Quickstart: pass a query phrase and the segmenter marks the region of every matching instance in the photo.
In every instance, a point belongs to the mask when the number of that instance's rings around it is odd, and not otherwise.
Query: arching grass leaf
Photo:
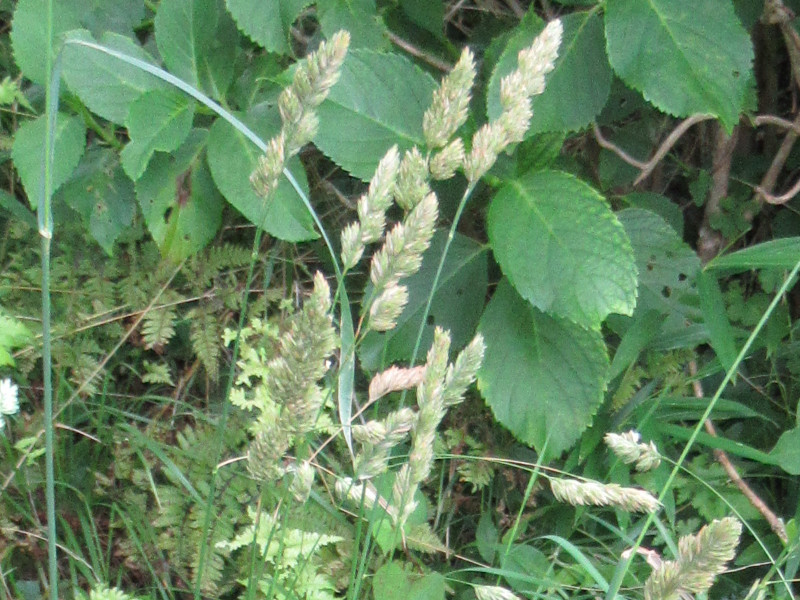
[[[145,92],[157,89],[167,89],[168,85],[157,78],[112,56],[82,45],[68,43],[64,50],[62,72],[64,79],[69,87],[84,103],[93,112],[115,123],[122,124],[127,116],[130,104]],[[148,53],[129,38],[113,33],[107,33],[101,39],[99,44],[149,63],[154,62]],[[94,43],[94,39],[87,31],[81,30],[69,33],[69,38]]]

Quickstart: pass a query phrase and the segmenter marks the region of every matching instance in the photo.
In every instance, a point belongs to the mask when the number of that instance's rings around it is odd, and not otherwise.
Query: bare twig
[[[731,135],[727,134],[721,125],[717,125],[712,160],[712,185],[704,207],[703,221],[698,233],[697,248],[698,254],[704,263],[714,258],[726,243],[721,232],[711,226],[712,218],[721,212],[721,202],[728,194],[731,167],[733,151],[736,145],[739,130],[736,126]]]
[[[783,543],[787,543],[788,539],[785,527],[781,519],[775,515],[762,499],[754,492],[742,478],[726,453],[720,449],[714,449],[713,453],[716,459],[723,467],[729,477],[741,492],[766,520],[775,534],[781,539]],[[693,379],[692,385],[695,397],[701,399],[705,398],[701,382],[697,378],[697,363],[693,359],[689,364],[689,371]],[[711,419],[707,419],[704,424],[707,433],[714,437],[719,437]]]
[[[760,115],[753,118],[752,121],[753,125],[759,127],[765,125],[774,125],[781,128],[794,131],[795,133],[800,134],[800,123],[790,121],[774,115]]]
[[[452,69],[452,65],[438,58],[427,53],[390,31],[387,36],[391,42],[406,52],[423,61],[442,72],[447,73]]]
[[[659,163],[689,128],[698,123],[715,118],[713,115],[696,114],[689,117],[680,123],[665,139],[650,159],[645,162],[635,159],[626,152],[605,138],[596,123],[593,126],[594,135],[599,145],[615,154],[625,162],[635,167],[641,171],[634,182],[634,186],[638,185],[648,177]]]
[[[798,193],[797,184],[788,192],[780,196],[773,195],[774,189],[777,183],[778,177],[788,159],[790,153],[800,135],[800,114],[795,118],[787,132],[769,168],[762,179],[761,183],[756,188],[756,196],[759,201],[764,201],[770,204],[781,204],[786,202]]]

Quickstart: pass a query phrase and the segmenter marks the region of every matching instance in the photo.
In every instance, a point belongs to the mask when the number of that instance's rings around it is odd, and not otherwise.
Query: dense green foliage
[[[11,0],[1,3],[0,116],[0,597],[44,598],[51,576],[42,565],[57,541],[59,592],[66,598],[494,599],[557,597],[675,599],[693,596],[792,599],[800,560],[800,408],[800,222],[796,194],[800,37],[789,0],[594,0],[435,2],[424,0]],[[45,452],[48,397],[49,352],[53,352],[55,449]],[[55,494],[57,539],[48,539],[45,497]],[[55,489],[45,485],[46,456],[55,460]]]

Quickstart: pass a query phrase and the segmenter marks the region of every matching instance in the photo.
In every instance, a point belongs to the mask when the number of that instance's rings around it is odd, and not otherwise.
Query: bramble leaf
[[[318,147],[337,164],[354,176],[366,181],[371,177],[380,159],[392,145],[397,144],[401,152],[415,145],[424,146],[422,123],[424,113],[429,107],[436,84],[432,77],[399,55],[378,53],[370,50],[355,50],[348,53],[343,65],[340,80],[332,89],[328,98],[318,109],[320,124],[315,140]]]
[[[311,0],[275,0],[268,2],[261,0],[226,0],[226,5],[234,19],[239,29],[255,42],[268,51],[287,55],[292,53],[290,42],[290,28],[305,6],[311,3]]]
[[[46,116],[42,115],[37,119],[23,123],[18,129],[16,133],[11,154],[32,208],[37,209],[42,181],[42,165],[45,159],[44,152],[46,130],[48,126]],[[85,150],[85,125],[80,117],[58,113],[54,137],[54,158],[52,174],[52,189],[54,193],[68,178],[77,165]]]
[[[127,116],[130,104],[145,92],[157,89],[167,89],[168,85],[156,77],[103,52],[75,43],[68,43],[64,49],[62,73],[68,86],[86,105],[93,112],[117,124],[122,124]],[[116,51],[149,63],[154,62],[151,56],[142,48],[129,38],[113,33],[106,33],[100,40],[99,44]],[[70,40],[97,43],[87,30],[80,30],[68,33]]]
[[[729,131],[738,121],[752,77],[753,48],[749,36],[740,23],[730,1],[698,2],[691,0],[608,0],[605,6],[606,39],[610,63],[618,75],[630,86],[640,91],[647,100],[664,112],[681,117],[697,113],[714,114]]]
[[[586,126],[601,112],[608,98],[611,85],[611,70],[606,57],[602,22],[595,11],[570,13],[562,18],[564,29],[563,39],[553,72],[548,75],[544,92],[532,98],[533,115],[528,135],[544,132],[573,131]],[[529,46],[544,27],[545,23],[531,11],[522,21],[510,39],[492,74],[487,92],[487,111],[490,119],[496,119],[502,111],[500,103],[500,83],[502,78],[517,67],[517,55],[520,50]]]
[[[214,181],[229,203],[246,217],[250,222],[263,227],[272,235],[281,239],[294,242],[317,238],[312,218],[295,191],[286,178],[281,179],[268,207],[264,206],[264,201],[252,188],[249,178],[256,166],[261,152],[251,141],[225,121],[219,119],[211,127],[208,144],[208,162]],[[265,140],[270,138],[280,130],[280,116],[272,105],[262,104],[254,107],[245,115],[238,115],[251,129]],[[288,167],[302,188],[307,192],[305,173],[298,159],[289,160]]]
[[[135,182],[144,171],[150,159],[155,151],[170,152],[176,150],[187,137],[191,129],[194,113],[194,103],[184,94],[176,90],[156,90],[145,93],[132,103],[125,123],[131,140],[121,152],[122,165],[127,175]]]
[[[603,399],[609,362],[602,336],[598,331],[586,329],[562,319],[552,317],[531,306],[517,294],[507,280],[502,280],[480,320],[479,332],[483,334],[486,345],[485,357],[478,375],[478,387],[497,420],[512,432],[516,438],[541,452],[546,448],[548,456],[554,457],[571,447],[590,424]]]
[[[565,173],[553,171],[537,171],[507,183],[493,199],[488,216],[488,231],[494,254],[504,273],[520,294],[540,310],[566,318],[585,327],[598,327],[609,313],[632,314],[636,304],[636,268],[630,243],[623,228],[600,194],[578,179]]]

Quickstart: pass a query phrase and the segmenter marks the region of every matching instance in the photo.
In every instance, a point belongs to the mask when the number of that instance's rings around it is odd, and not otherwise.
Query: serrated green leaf
[[[47,40],[47,23],[44,17],[47,13],[47,0],[18,0],[12,21],[10,37],[16,63],[26,78],[41,85],[46,85],[46,48],[52,48],[53,60],[61,47],[60,40],[63,33],[81,26],[80,20],[84,7],[81,2],[53,2],[53,39]]]
[[[95,35],[101,35],[105,32],[109,31],[128,36],[134,35],[134,29],[143,19],[145,15],[144,0],[126,0],[122,2],[115,0],[89,0],[89,5],[80,18],[82,25],[88,29]]]
[[[516,438],[541,452],[546,447],[549,456],[557,456],[572,446],[591,423],[594,415],[602,402],[609,362],[602,336],[598,331],[584,329],[567,321],[551,317],[529,305],[516,293],[507,280],[502,280],[481,319],[479,327],[486,344],[485,358],[478,375],[478,387],[497,420],[514,434]]]
[[[4,190],[0,190],[0,209],[5,211],[18,221],[25,223],[33,228],[37,228],[37,218],[35,214],[28,209],[15,197]]]
[[[227,7],[240,30],[252,40],[270,52],[278,53],[287,55],[292,53],[290,42],[290,28],[306,5],[311,4],[311,0],[276,0],[268,2],[261,0],[226,0]]]
[[[597,327],[609,313],[632,314],[636,304],[636,270],[632,249],[623,229],[599,193],[573,176],[555,171],[538,171],[507,183],[494,197],[488,216],[488,231],[494,253],[504,273],[521,295],[539,309],[571,320],[585,327]]]
[[[70,89],[95,113],[117,124],[122,124],[127,116],[131,102],[147,91],[168,88],[167,84],[154,76],[109,55],[76,43],[67,43],[64,50],[62,71],[63,77]],[[152,57],[142,48],[129,38],[113,33],[107,33],[101,39],[99,44],[149,63],[154,64]],[[87,31],[75,31],[69,33],[69,39],[97,43]]]
[[[81,216],[88,225],[90,234],[110,256],[112,254],[114,242],[125,229],[130,226],[136,211],[136,203],[133,183],[126,176],[120,166],[117,154],[113,150],[93,148],[87,152],[70,180],[60,190],[58,197],[63,200]]]
[[[800,426],[783,433],[770,454],[778,466],[791,475],[800,475]]]
[[[121,161],[126,174],[134,181],[138,179],[144,171],[150,159],[155,151],[170,152],[178,148],[183,142],[190,132],[194,115],[194,101],[175,89],[147,91],[131,104],[128,115],[125,122],[131,140],[121,152]]]
[[[0,314],[0,367],[5,366],[14,366],[15,363],[11,354],[12,350],[25,345],[32,338],[32,334],[20,321],[9,316]]]
[[[45,115],[24,123],[17,129],[11,154],[32,208],[36,209],[38,205],[42,175],[42,165],[44,161],[45,136],[48,125]],[[52,190],[56,191],[68,178],[79,162],[85,148],[85,127],[81,117],[69,116],[59,112],[57,119],[54,142],[54,160],[52,174]]]
[[[528,135],[541,132],[572,131],[585,127],[601,112],[609,96],[612,74],[605,53],[605,43],[601,20],[595,11],[573,13],[562,17],[564,29],[563,39],[553,71],[547,77],[544,93],[532,98],[533,115]],[[492,74],[487,91],[487,106],[490,119],[496,119],[502,111],[500,103],[500,83],[502,78],[516,68],[518,52],[531,44],[544,27],[544,22],[534,15],[525,18],[509,41]]]
[[[388,37],[388,31],[382,19],[378,14],[375,0],[317,0],[317,8],[318,16],[323,34],[328,38],[340,30],[347,30],[351,35],[350,48],[369,48],[375,50],[385,50],[389,48]]]
[[[639,273],[639,297],[637,311],[656,310],[670,318],[664,326],[668,329],[684,329],[689,321],[700,321],[699,300],[696,288],[696,275],[700,268],[700,261],[695,252],[685,244],[677,233],[659,216],[652,212],[641,209],[627,209],[616,213],[632,244]]]
[[[691,0],[608,0],[605,6],[606,35],[609,59],[616,73],[630,86],[642,92],[645,98],[662,111],[677,116],[688,116],[695,113],[713,114],[730,130],[739,120],[752,70],[753,50],[749,36],[739,22],[730,1],[698,2]]]
[[[220,0],[162,0],[154,21],[155,36],[158,48],[170,72],[195,87],[215,98],[220,98],[232,80],[236,46],[235,40],[236,28],[229,16],[223,9]]]
[[[374,600],[445,600],[445,578],[440,574],[435,572],[427,574],[420,574],[409,569],[405,569],[400,561],[393,561],[386,564],[376,571],[373,584]]]
[[[172,156],[161,153],[155,154],[142,177],[135,183],[136,195],[149,230],[163,255],[177,262],[202,249],[215,235],[220,225],[223,202],[214,185],[205,163],[203,153],[208,131],[194,129],[185,142]]]
[[[208,151],[208,162],[214,181],[229,203],[253,223],[264,228],[270,234],[281,239],[294,242],[317,238],[312,219],[296,192],[285,178],[281,179],[265,214],[263,199],[255,193],[248,179],[256,166],[261,152],[248,139],[226,122],[220,119],[215,122],[210,131]],[[263,139],[269,139],[280,131],[280,115],[274,107],[263,104],[255,107],[245,115],[237,115]],[[304,169],[297,158],[289,160],[288,167],[307,194],[308,189]]]
[[[377,53],[369,50],[355,50],[348,53],[343,65],[339,82],[332,89],[328,98],[318,109],[320,124],[315,141],[318,147],[337,164],[354,176],[366,181],[371,177],[381,158],[392,145],[397,144],[401,152],[415,145],[423,146],[422,117],[430,104],[436,84],[431,76],[422,71],[405,58],[397,55]]]
[[[429,314],[425,318],[422,340],[418,356],[423,356],[431,345],[436,326],[450,331],[453,350],[460,349],[472,339],[484,303],[487,286],[487,255],[485,247],[464,236],[457,234],[452,243],[445,261]],[[358,349],[363,368],[374,372],[386,365],[411,358],[427,301],[446,240],[446,231],[438,231],[432,240],[431,247],[424,253],[422,266],[416,274],[402,281],[408,287],[409,297],[408,303],[398,319],[396,328],[386,333],[369,332]]]
[[[800,256],[800,237],[790,237],[771,240],[728,254],[717,257],[708,262],[704,269],[715,271],[723,271],[727,273],[732,273],[746,271],[753,269],[774,268],[789,270],[793,268]]]

